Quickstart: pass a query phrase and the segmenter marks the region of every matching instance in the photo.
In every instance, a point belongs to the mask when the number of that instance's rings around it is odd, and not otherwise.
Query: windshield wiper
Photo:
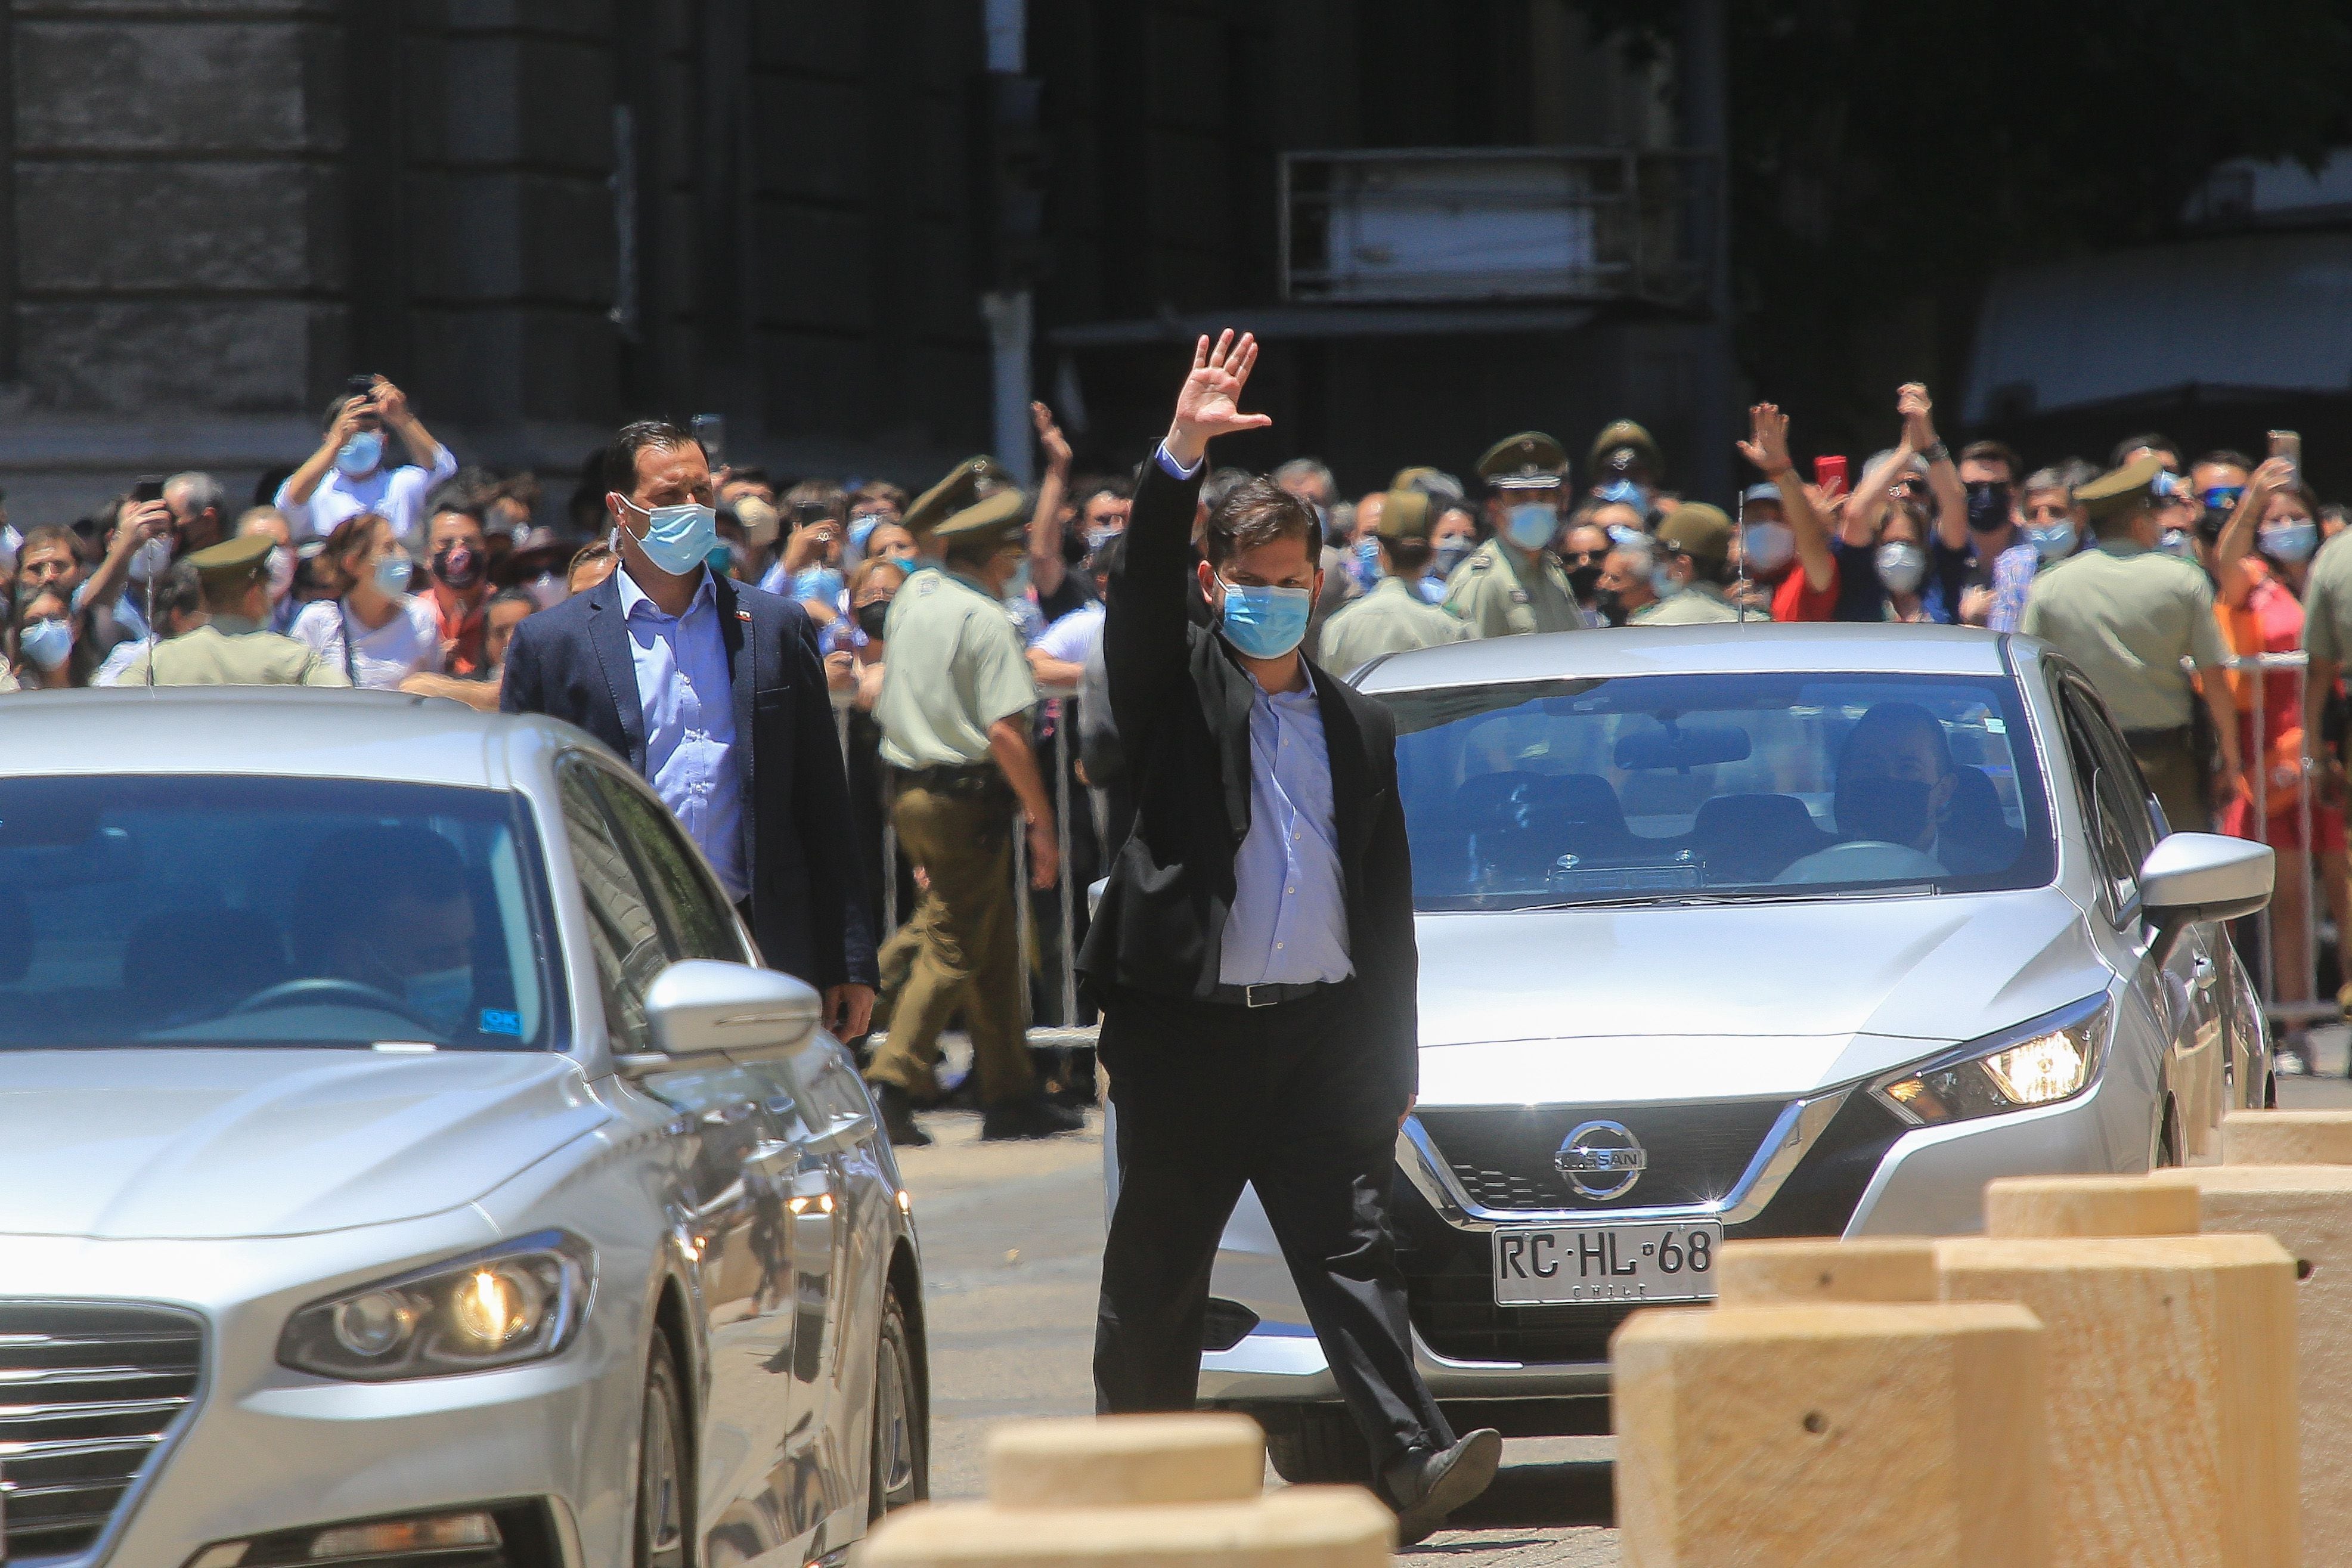
[[[1842,900],[1902,897],[1938,891],[1937,884],[1925,882],[1861,889],[1841,890],[1830,885],[1784,892],[1704,892],[1685,890],[1629,894],[1597,898],[1501,906],[1459,912],[1520,912],[1635,907],[1749,905],[1818,901],[1832,897]]]

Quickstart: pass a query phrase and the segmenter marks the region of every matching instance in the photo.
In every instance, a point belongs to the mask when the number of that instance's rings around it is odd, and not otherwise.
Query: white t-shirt
[[[396,688],[408,675],[421,671],[437,674],[442,668],[441,637],[435,610],[422,597],[403,595],[397,602],[401,612],[371,631],[340,600],[311,602],[298,614],[288,634],[315,648],[331,667],[346,671],[355,687],[380,689]]]
[[[1090,601],[1053,622],[1033,645],[1050,658],[1065,663],[1083,665],[1101,638],[1106,616],[1105,607],[1098,602]]]
[[[357,480],[331,467],[306,502],[289,500],[290,476],[278,490],[273,503],[284,514],[294,541],[325,536],[345,519],[362,511],[373,511],[388,519],[398,539],[408,543],[419,538],[425,520],[422,510],[428,492],[455,475],[458,465],[446,444],[429,470],[407,464],[393,468],[381,467]]]

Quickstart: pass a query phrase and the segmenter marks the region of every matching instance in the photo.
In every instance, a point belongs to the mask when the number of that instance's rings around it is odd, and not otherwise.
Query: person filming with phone
[[[280,485],[273,503],[286,518],[296,540],[328,536],[344,519],[366,511],[387,519],[398,542],[419,544],[426,495],[458,471],[456,458],[424,427],[401,390],[382,374],[351,376],[344,392],[327,406],[322,444]],[[389,440],[396,436],[411,461],[392,463]]]
[[[1211,438],[1273,423],[1237,406],[1258,353],[1251,334],[1200,338],[1166,437],[1141,467],[1122,558],[1109,576],[1104,652],[1112,712],[1139,795],[1135,825],[1114,865],[1078,964],[1104,1011],[1098,1047],[1115,1108],[1119,1187],[1106,1244],[1094,1363],[1099,1411],[1189,1411],[1196,1398],[1208,1291],[1220,1235],[1245,1184],[1253,1184],[1283,1248],[1321,1346],[1409,1545],[1486,1489],[1501,1457],[1499,1434],[1484,1428],[1458,1440],[1414,1367],[1405,1295],[1388,1215],[1396,1137],[1418,1091],[1415,945],[1409,847],[1397,789],[1393,720],[1299,652],[1320,583],[1317,514],[1301,500],[1262,478],[1240,481],[1211,509],[1197,560],[1191,532]],[[1206,602],[1209,626],[1193,625],[1188,605],[1195,590]]]

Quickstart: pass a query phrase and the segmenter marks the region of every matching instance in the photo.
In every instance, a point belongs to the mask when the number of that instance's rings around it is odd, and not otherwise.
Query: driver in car
[[[446,837],[423,826],[381,826],[330,840],[314,851],[303,883],[310,905],[299,936],[309,943],[310,973],[350,983],[381,994],[443,1040],[469,1031],[473,1021],[475,918],[463,858]]]
[[[1954,818],[1962,784],[1943,724],[1927,710],[1916,703],[1891,700],[1873,706],[1855,725],[1843,746],[1836,773],[1833,810],[1841,844],[1802,858],[1780,877],[1782,881],[1864,879],[1970,873],[1997,869],[2013,858],[2013,849],[1965,832]]]

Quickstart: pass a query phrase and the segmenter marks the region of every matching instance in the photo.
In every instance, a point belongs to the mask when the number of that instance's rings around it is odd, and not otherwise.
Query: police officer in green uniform
[[[972,508],[982,500],[1018,487],[1008,470],[993,458],[982,454],[966,459],[950,470],[947,476],[910,504],[899,521],[919,541],[929,531],[937,531],[951,518]]]
[[[1444,609],[1425,602],[1412,585],[1426,573],[1433,552],[1429,533],[1437,508],[1430,495],[1401,489],[1387,493],[1375,531],[1382,578],[1369,594],[1343,606],[1321,627],[1317,663],[1325,669],[1342,676],[1381,655],[1461,640],[1468,635],[1466,627]]]
[[[1471,637],[1488,637],[1517,633],[1581,629],[1589,624],[1574,598],[1566,573],[1547,550],[1559,532],[1567,463],[1561,446],[1549,436],[1529,431],[1499,441],[1482,457],[1476,469],[1490,488],[1486,508],[1496,532],[1461,563],[1448,580],[1444,608],[1466,626]]]
[[[2193,721],[2198,693],[2180,667],[2186,658],[2202,672],[2221,669],[2227,657],[2215,617],[2212,590],[2200,568],[2161,552],[2152,489],[2162,463],[2149,453],[2074,490],[2097,538],[2096,548],[2041,569],[2033,580],[2019,629],[2053,644],[2080,668],[2112,711],[2173,828],[2202,831],[2209,826],[2209,760]],[[2230,789],[2243,792],[2235,704],[2226,680],[2210,674],[2201,683]]]
[[[1769,612],[1736,605],[1726,592],[1732,577],[1729,556],[1735,530],[1730,519],[1719,509],[1706,503],[1686,503],[1677,508],[1659,527],[1656,535],[1666,594],[1633,614],[1630,625],[1669,626],[1770,620]]]
[[[1015,812],[1025,821],[1033,883],[1051,888],[1059,873],[1055,820],[1030,739],[1028,712],[1038,699],[1023,647],[1000,598],[1024,557],[1028,504],[1019,489],[1004,489],[917,532],[918,549],[944,562],[919,569],[896,592],[886,622],[887,659],[875,713],[893,793],[892,819],[901,848],[927,875],[928,910],[906,987],[893,1002],[887,1037],[866,1069],[895,1141],[928,1142],[912,1121],[912,1107],[937,1098],[938,1037],[960,1008],[972,1039],[987,1139],[1039,1137],[1079,1129],[1083,1116],[1045,1100],[1036,1086],[1027,1050],[1011,837]],[[909,512],[910,521],[932,521],[934,490]]]
[[[207,616],[205,623],[137,655],[117,679],[117,686],[267,685],[350,686],[348,677],[305,643],[264,628],[271,605],[267,559],[275,541],[257,532],[219,542],[184,557],[198,574]]]

